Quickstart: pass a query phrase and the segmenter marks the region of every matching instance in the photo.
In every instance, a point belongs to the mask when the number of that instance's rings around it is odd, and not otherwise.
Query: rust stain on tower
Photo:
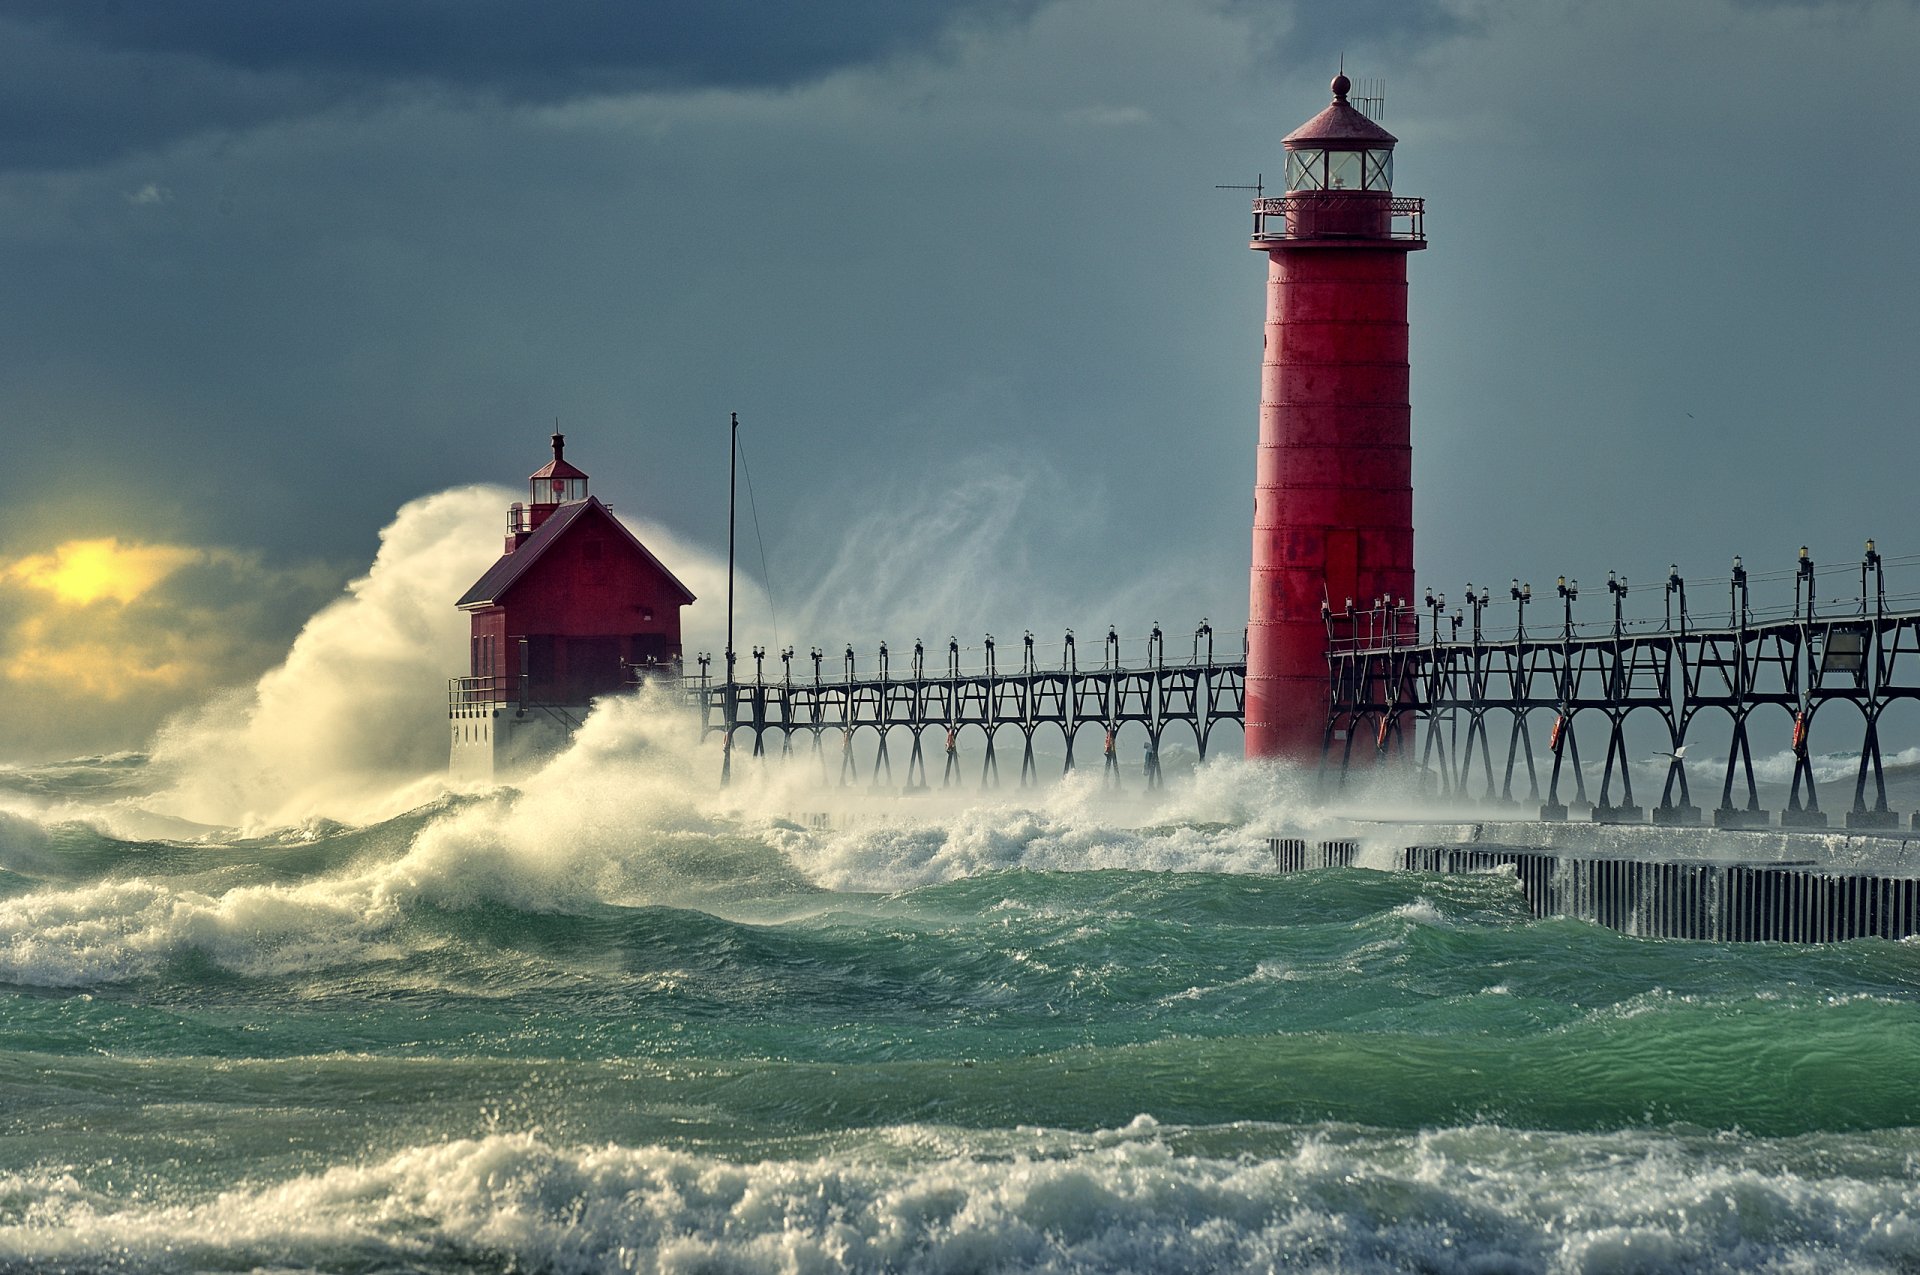
[[[1311,760],[1321,755],[1328,719],[1328,644],[1336,619],[1379,608],[1394,628],[1412,622],[1413,570],[1413,551],[1406,255],[1425,246],[1422,202],[1392,194],[1394,136],[1348,102],[1350,82],[1343,73],[1332,82],[1333,102],[1286,138],[1286,194],[1255,201],[1252,248],[1268,256],[1268,286],[1253,529],[1245,725],[1246,755]]]

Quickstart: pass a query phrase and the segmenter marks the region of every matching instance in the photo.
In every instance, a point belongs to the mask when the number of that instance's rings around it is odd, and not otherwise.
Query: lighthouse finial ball
[[[1345,101],[1351,88],[1351,81],[1344,73],[1340,73],[1331,81],[1331,90],[1336,100]]]

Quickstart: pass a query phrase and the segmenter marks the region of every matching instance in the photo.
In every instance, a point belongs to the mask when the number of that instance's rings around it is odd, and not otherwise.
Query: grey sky
[[[604,497],[700,543],[724,545],[724,420],[740,411],[789,640],[935,639],[962,628],[1243,621],[1264,267],[1246,247],[1247,196],[1212,188],[1281,171],[1279,137],[1323,106],[1334,63],[1387,82],[1400,192],[1427,197],[1431,248],[1411,261],[1417,559],[1434,586],[1622,570],[1650,586],[1669,561],[1717,582],[1731,553],[1784,568],[1803,541],[1822,562],[1852,563],[1866,534],[1890,554],[1920,550],[1911,512],[1917,101],[1909,88],[1920,14],[1909,0],[1304,5],[1050,0],[964,4],[642,5],[482,3],[0,2],[0,406],[9,463],[0,473],[0,557],[104,534],[236,550],[272,569],[364,568],[383,522],[404,499],[461,482],[515,482],[539,463],[555,416]],[[967,586],[926,588],[951,567]]]

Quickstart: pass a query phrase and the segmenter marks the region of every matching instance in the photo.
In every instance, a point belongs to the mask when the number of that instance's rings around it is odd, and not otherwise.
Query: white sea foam
[[[395,954],[379,940],[395,915],[370,910],[367,896],[340,896],[326,883],[297,888],[243,887],[215,896],[136,878],[70,890],[41,891],[0,901],[0,983],[55,987],[91,986],[149,976],[173,958],[191,950],[237,972],[261,975],[290,973]]]
[[[492,903],[529,911],[578,911],[599,904],[687,904],[726,915],[733,899],[787,896],[811,888],[890,892],[1001,870],[1266,871],[1268,834],[1303,830],[1316,818],[1300,794],[1301,780],[1284,772],[1226,762],[1174,781],[1155,802],[1106,794],[1093,776],[1028,792],[919,798],[823,793],[802,765],[769,768],[729,789],[718,787],[715,742],[701,743],[697,721],[661,698],[622,698],[596,709],[570,749],[520,786],[460,801],[432,818],[404,845],[305,881],[213,892],[198,878],[191,887],[156,875],[40,891],[0,901],[0,979],[32,985],[82,986],[147,977],[188,951],[237,972],[265,975],[383,958],[392,950],[396,922],[418,904],[457,909]],[[0,864],[49,855],[44,831],[26,823],[0,826]],[[825,805],[834,826],[805,829],[788,816]]]
[[[1240,1130],[1266,1149],[1216,1156],[1180,1149],[1189,1132],[1141,1122],[1101,1134],[908,1128],[877,1130],[825,1157],[736,1162],[657,1147],[564,1146],[524,1132],[445,1142],[270,1185],[235,1188],[211,1200],[155,1206],[105,1198],[59,1170],[0,1179],[0,1263],[118,1265],[158,1270],[254,1264],[313,1267],[409,1265],[638,1272],[1245,1270],[1444,1271],[1901,1270],[1920,1258],[1920,1228],[1901,1159],[1868,1139],[1704,1146],[1664,1134],[1571,1135],[1518,1132],[1487,1126],[1394,1137],[1344,1131]]]

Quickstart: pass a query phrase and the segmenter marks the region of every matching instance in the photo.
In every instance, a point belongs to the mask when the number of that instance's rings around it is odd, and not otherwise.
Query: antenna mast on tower
[[[1354,81],[1349,100],[1366,117],[1376,122],[1382,121],[1384,117],[1385,83],[1380,77]]]

